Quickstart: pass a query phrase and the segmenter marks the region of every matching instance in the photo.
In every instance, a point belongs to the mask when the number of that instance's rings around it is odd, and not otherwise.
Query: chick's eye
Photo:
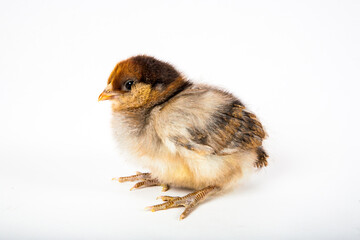
[[[129,80],[125,82],[124,86],[125,90],[130,91],[132,87],[132,86],[134,83],[134,81],[133,80]]]

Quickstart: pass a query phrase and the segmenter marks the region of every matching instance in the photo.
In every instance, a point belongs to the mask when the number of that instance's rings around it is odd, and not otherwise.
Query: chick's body
[[[242,149],[237,146],[233,126],[225,127],[230,124],[236,125],[233,121],[240,123],[240,119],[228,116],[228,110],[235,100],[232,96],[205,86],[194,86],[188,88],[162,105],[157,106],[146,116],[141,112],[136,113],[131,112],[130,116],[114,111],[112,124],[116,139],[121,146],[127,146],[138,158],[145,167],[150,169],[153,176],[166,184],[197,189],[212,185],[223,187],[242,176],[243,171],[253,167],[258,158],[255,149]],[[225,141],[229,139],[228,143],[223,143],[224,147],[217,146],[217,141]],[[147,118],[147,121],[133,121],[134,117],[141,119]]]
[[[111,99],[113,103],[113,114],[112,125],[115,137],[120,146],[131,151],[135,155],[142,165],[151,171],[151,179],[155,179],[156,183],[189,188],[199,190],[196,196],[201,197],[214,189],[224,189],[242,177],[244,173],[255,167],[262,167],[267,165],[267,155],[263,149],[262,144],[265,134],[261,124],[254,114],[250,113],[236,97],[224,91],[204,85],[194,84],[184,79],[171,65],[146,56],[137,56],[119,63],[109,77],[107,88],[98,99]],[[201,189],[211,189],[202,194]]]

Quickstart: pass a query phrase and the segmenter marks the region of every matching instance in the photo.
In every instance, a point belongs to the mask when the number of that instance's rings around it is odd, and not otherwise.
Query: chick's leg
[[[169,188],[169,186],[165,184],[161,184],[156,178],[152,178],[150,173],[145,173],[137,172],[136,175],[129,176],[125,177],[120,177],[114,178],[111,180],[116,180],[120,182],[126,182],[141,181],[137,183],[130,189],[130,190],[152,186],[162,186],[162,191],[167,191]]]
[[[145,208],[152,211],[153,212],[161,210],[165,210],[170,208],[181,207],[185,207],[185,211],[181,214],[180,219],[181,220],[188,216],[195,208],[200,202],[204,200],[210,195],[220,189],[214,186],[210,186],[205,188],[198,191],[196,191],[187,195],[183,197],[159,196],[158,199],[162,199],[165,203],[152,206]]]

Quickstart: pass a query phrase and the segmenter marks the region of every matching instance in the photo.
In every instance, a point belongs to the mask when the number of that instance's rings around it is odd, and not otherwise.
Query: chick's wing
[[[230,94],[216,89],[192,89],[183,93],[171,100],[171,102],[161,110],[162,114],[162,122],[160,131],[160,136],[165,143],[171,148],[183,148],[203,154],[211,154],[222,155],[231,154],[237,151],[242,150],[254,149],[262,145],[262,141],[266,135],[261,124],[258,120],[255,115],[246,110],[244,106],[240,101]]]

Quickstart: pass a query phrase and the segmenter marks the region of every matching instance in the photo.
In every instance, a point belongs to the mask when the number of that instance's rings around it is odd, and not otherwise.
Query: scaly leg
[[[146,209],[151,211],[154,212],[160,210],[165,210],[170,208],[179,207],[183,206],[185,209],[183,213],[181,214],[180,219],[181,220],[188,216],[195,208],[200,202],[206,199],[206,197],[213,193],[217,190],[219,190],[220,189],[214,186],[210,186],[205,188],[198,191],[196,191],[187,195],[183,197],[159,196],[158,199],[162,199],[165,203],[147,207]]]
[[[152,178],[150,173],[145,173],[137,172],[136,175],[129,176],[125,177],[120,177],[114,178],[111,180],[116,180],[120,182],[126,182],[141,181],[137,183],[130,189],[130,190],[152,186],[162,186],[162,191],[164,192],[168,190],[169,188],[169,186],[165,184],[161,184],[157,179],[153,178]]]

